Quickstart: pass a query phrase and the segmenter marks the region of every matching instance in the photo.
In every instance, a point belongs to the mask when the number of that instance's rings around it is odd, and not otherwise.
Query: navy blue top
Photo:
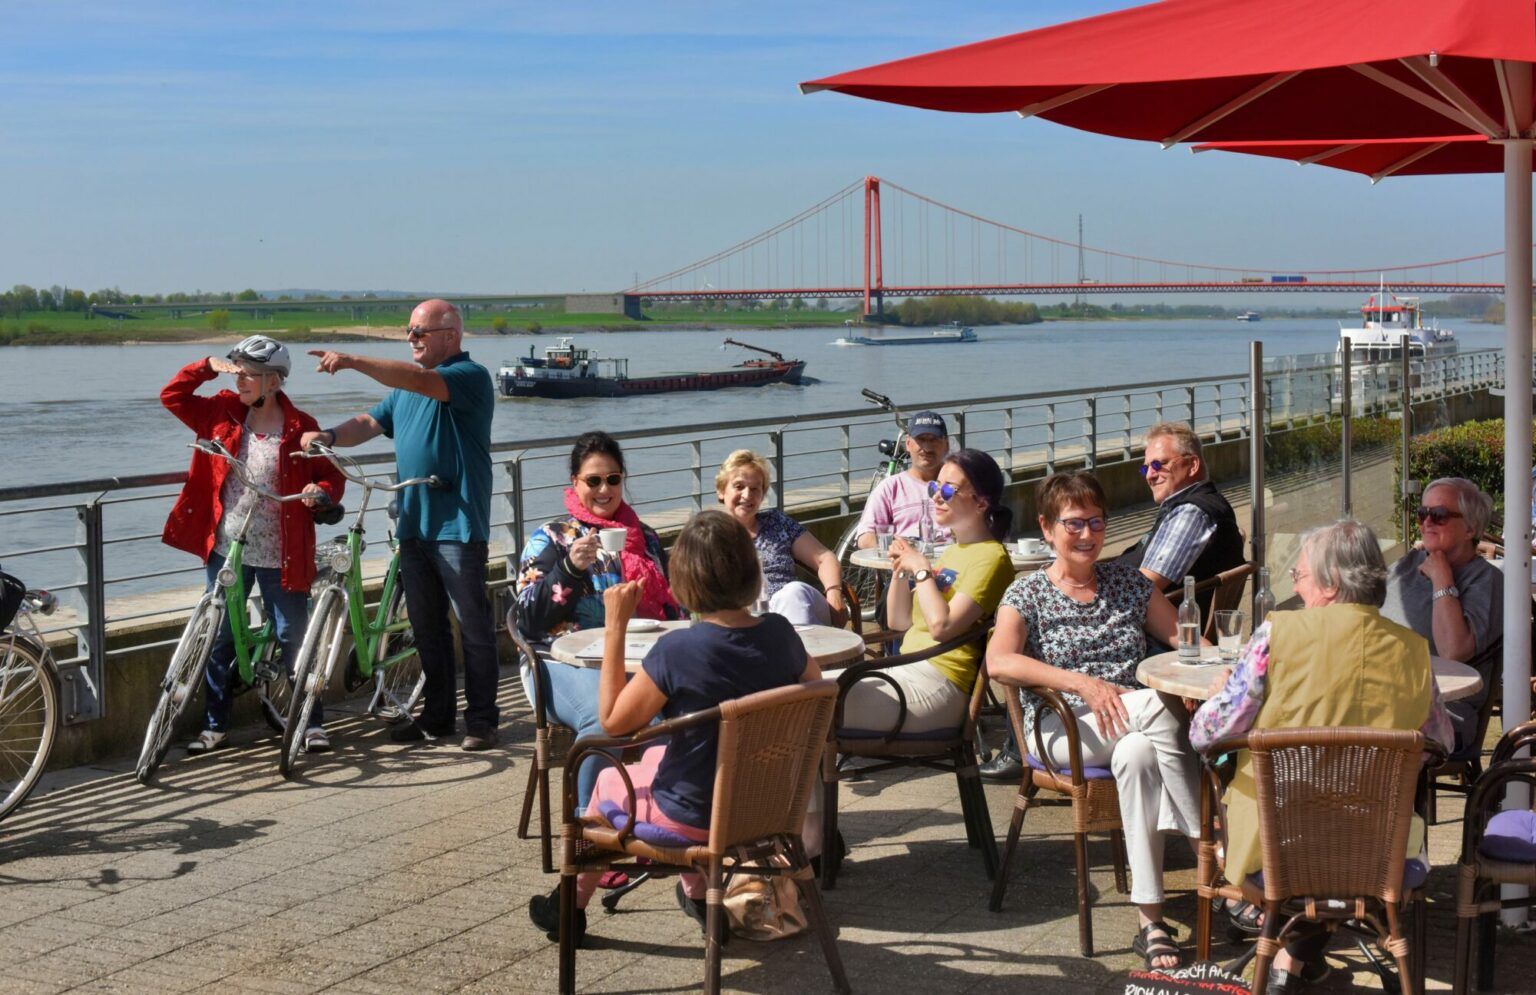
[[[422,394],[395,388],[369,412],[394,442],[399,479],[424,477],[435,474],[445,482],[444,488],[413,487],[399,493],[398,538],[468,542],[488,542],[491,481],[490,435],[496,397],[489,372],[463,351],[434,367],[448,386],[449,400],[444,403]]]
[[[806,668],[808,654],[792,625],[781,616],[772,613],[761,616],[758,625],[736,629],[705,622],[664,634],[645,656],[641,667],[667,698],[660,715],[668,719],[690,714],[748,694],[798,683]],[[652,785],[652,797],[667,816],[690,827],[707,828],[711,816],[719,729],[709,725],[681,731],[670,738]]]

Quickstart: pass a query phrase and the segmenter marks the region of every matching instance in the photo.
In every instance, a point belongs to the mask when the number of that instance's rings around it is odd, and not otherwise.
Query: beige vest
[[[1429,715],[1433,677],[1427,641],[1409,629],[1381,617],[1376,607],[1356,604],[1339,604],[1272,615],[1266,697],[1254,724],[1254,729],[1355,726],[1418,731]],[[1234,779],[1226,792],[1227,843],[1225,864],[1227,880],[1236,882],[1262,868],[1255,791],[1248,751],[1241,751]]]

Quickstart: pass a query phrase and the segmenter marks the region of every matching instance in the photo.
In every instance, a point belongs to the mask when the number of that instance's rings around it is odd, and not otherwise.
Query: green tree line
[[[926,326],[956,322],[965,325],[1032,324],[1043,320],[1037,304],[1026,302],[1002,302],[988,297],[954,296],[939,296],[926,298],[908,298],[887,313],[904,326]]]

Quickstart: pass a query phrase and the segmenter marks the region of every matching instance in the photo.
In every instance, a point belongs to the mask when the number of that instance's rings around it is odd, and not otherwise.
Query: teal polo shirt
[[[434,367],[448,386],[449,400],[444,403],[418,393],[395,388],[368,413],[394,442],[399,478],[406,479],[437,475],[447,485],[440,489],[417,486],[398,493],[400,514],[396,529],[398,538],[443,541],[488,541],[492,482],[490,438],[496,396],[488,369],[472,361],[465,351]]]

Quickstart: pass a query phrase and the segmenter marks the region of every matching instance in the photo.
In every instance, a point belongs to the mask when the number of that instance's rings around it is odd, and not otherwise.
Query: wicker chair
[[[1536,745],[1536,720],[1514,728],[1499,741],[1487,771],[1476,782],[1469,798],[1464,820],[1462,853],[1458,863],[1456,956],[1453,991],[1462,995],[1468,990],[1473,952],[1473,922],[1477,922],[1478,952],[1477,991],[1492,988],[1496,932],[1496,913],[1502,908],[1525,907],[1531,902],[1529,897],[1501,901],[1495,889],[1502,884],[1520,884],[1536,888],[1536,863],[1521,863],[1497,859],[1481,852],[1488,820],[1498,811],[1506,784],[1519,780],[1536,786],[1536,759],[1515,757],[1518,751]]]
[[[1272,961],[1292,927],[1302,921],[1322,922],[1331,932],[1350,919],[1373,928],[1382,947],[1397,961],[1403,991],[1423,992],[1425,894],[1422,887],[1404,890],[1404,859],[1423,754],[1438,748],[1416,731],[1344,727],[1257,730],[1216,743],[1208,752],[1213,757],[1246,749],[1250,755],[1257,798],[1262,875],[1225,883],[1217,857],[1215,820],[1221,789],[1217,773],[1208,766],[1202,794],[1202,831],[1197,854],[1197,958],[1210,958],[1213,897],[1247,901],[1262,907],[1265,922],[1257,943],[1253,991],[1265,991]],[[1412,941],[1403,935],[1398,910],[1406,901],[1413,910]]]
[[[1208,640],[1215,641],[1214,617],[1217,611],[1239,610],[1242,605],[1242,594],[1249,577],[1257,571],[1257,564],[1250,561],[1199,582],[1195,586],[1196,595],[1205,613],[1203,621],[1203,633]],[[1176,607],[1182,599],[1183,590],[1177,586],[1166,595]]]
[[[1467,745],[1461,754],[1449,756],[1425,769],[1428,781],[1427,806],[1427,819],[1430,824],[1438,824],[1437,797],[1440,791],[1447,791],[1469,797],[1475,783],[1482,774],[1482,748],[1494,708],[1501,696],[1501,683],[1497,675],[1498,668],[1496,664],[1493,670],[1495,675],[1477,715],[1473,741]],[[1496,659],[1502,659],[1502,638],[1489,649]]]
[[[708,842],[684,847],[659,840],[647,831],[647,824],[619,818],[616,826],[599,817],[565,818],[562,843],[559,987],[563,994],[576,992],[575,966],[576,874],[615,867],[632,871],[643,867],[632,862],[641,858],[651,861],[642,868],[653,876],[690,870],[703,874],[708,882],[705,951],[705,991],[720,991],[721,949],[727,921],[721,904],[727,872],[792,876],[839,992],[851,990],[799,835],[838,697],[836,683],[824,680],[770,690],[719,704],[714,708],[650,726],[628,737],[584,737],[574,745],[565,764],[563,813],[574,811],[577,766],[592,753],[611,760],[612,751],[656,741],[686,728],[718,723],[718,753]],[[626,811],[634,812],[634,788],[619,765],[629,795]]]
[[[990,619],[984,619],[964,633],[922,651],[856,662],[839,672],[836,714],[831,741],[822,761],[824,838],[829,842],[822,857],[822,888],[833,889],[842,860],[842,848],[834,843],[838,838],[838,802],[840,781],[852,775],[839,769],[838,756],[874,759],[877,763],[857,769],[858,776],[900,767],[922,767],[956,774],[968,845],[981,850],[987,878],[994,878],[998,862],[996,843],[979,774],[975,746],[976,719],[983,702],[988,681],[984,658],[980,660],[968,707],[962,722],[956,728],[917,734],[899,733],[907,718],[906,699],[895,682],[883,670],[928,659],[973,642],[982,648],[990,626]],[[899,707],[897,720],[887,732],[845,729],[843,715],[848,692],[859,680],[882,680],[896,687]]]
[[[519,839],[528,839],[533,806],[536,799],[539,807],[541,852],[544,873],[554,873],[550,792],[550,771],[561,767],[575,738],[575,731],[569,727],[549,721],[541,696],[536,693],[530,703],[535,725],[535,746],[523,798],[517,833]],[[546,662],[522,634],[516,623],[517,608],[515,602],[507,611],[507,630],[522,664],[528,666],[535,676],[534,688],[543,688]]]
[[[1112,839],[1116,891],[1128,893],[1125,849],[1116,784],[1109,769],[1087,767],[1083,761],[1076,720],[1071,709],[1055,690],[1042,687],[1027,688],[1041,700],[1035,707],[1035,748],[1028,756],[1016,799],[999,873],[995,880],[988,907],[994,912],[1001,912],[1008,881],[1009,869],[1028,810],[1041,790],[1065,796],[1072,807],[1080,949],[1083,956],[1094,956],[1087,851],[1087,838],[1090,833],[1109,833]],[[1060,720],[1068,741],[1069,768],[1066,772],[1053,765],[1044,747],[1040,723],[1044,709],[1050,708]],[[1025,742],[1022,725],[1023,709],[1018,693],[1006,694],[1007,712],[1016,743]]]

